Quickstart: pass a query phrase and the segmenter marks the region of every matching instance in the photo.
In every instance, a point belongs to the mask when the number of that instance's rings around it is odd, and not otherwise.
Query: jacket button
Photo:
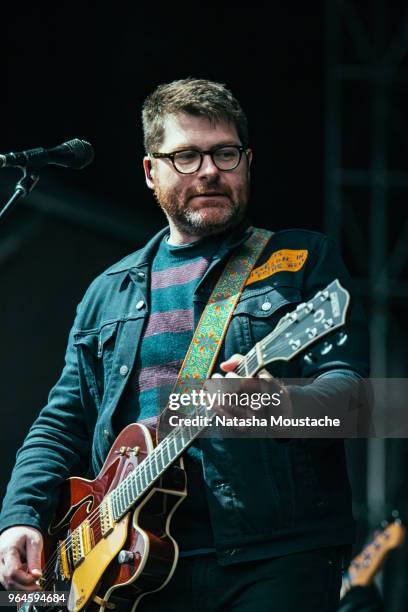
[[[136,305],[136,309],[140,310],[145,306],[145,302],[143,300],[139,300],[141,301],[138,301]]]
[[[263,311],[267,311],[271,309],[271,303],[267,301],[263,303],[261,307]]]
[[[109,439],[110,435],[108,430],[106,429],[103,430],[103,434],[105,438],[105,439]]]
[[[124,365],[123,364],[120,368],[120,373],[122,376],[126,376],[129,370],[128,366]]]
[[[143,279],[145,277],[145,273],[141,271],[140,270],[137,274],[137,275],[139,279]]]

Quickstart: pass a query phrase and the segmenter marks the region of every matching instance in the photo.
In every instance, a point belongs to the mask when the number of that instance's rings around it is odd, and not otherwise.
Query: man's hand
[[[7,529],[0,535],[0,581],[6,589],[11,590],[36,591],[41,588],[35,583],[41,575],[41,554],[43,546],[43,538],[41,534],[37,529],[26,526],[16,526]]]
[[[231,377],[240,378],[240,376],[235,373],[235,368],[236,369],[243,359],[243,356],[239,354],[235,354],[226,361],[221,363],[220,366],[223,371],[226,372],[226,377]],[[273,378],[271,374],[265,369],[261,369],[256,376],[258,378],[262,378],[268,380],[272,380]],[[214,374],[211,378],[220,378],[223,376],[220,374]]]
[[[235,354],[226,361],[221,363],[220,368],[226,374],[215,373],[206,383],[205,387],[209,392],[226,391],[225,396],[226,400],[213,406],[214,410],[220,415],[228,417],[246,418],[252,415],[267,418],[271,415],[288,417],[293,413],[289,393],[283,382],[275,378],[265,369],[261,369],[255,377],[241,377],[235,371],[243,359],[243,355]],[[238,401],[238,405],[228,401],[229,396],[241,393],[245,395],[245,402]],[[238,430],[247,430],[246,425],[239,425]],[[261,395],[266,400],[259,401]],[[252,398],[248,405],[248,397]],[[272,401],[268,402],[268,396]]]

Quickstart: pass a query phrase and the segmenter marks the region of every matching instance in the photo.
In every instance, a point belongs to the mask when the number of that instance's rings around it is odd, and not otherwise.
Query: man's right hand
[[[41,533],[37,529],[26,526],[16,526],[6,529],[0,536],[0,581],[6,589],[11,590],[36,591],[41,588],[35,583],[41,575],[41,554],[43,546],[43,538]]]

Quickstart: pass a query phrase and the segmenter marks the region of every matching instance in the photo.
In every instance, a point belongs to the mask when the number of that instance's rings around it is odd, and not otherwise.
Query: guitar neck
[[[295,310],[285,315],[278,323],[275,329],[254,346],[243,358],[236,371],[239,376],[252,377],[262,368],[274,361],[283,360],[288,361],[322,337],[344,324],[349,301],[349,293],[335,280],[306,303],[299,304]],[[195,412],[194,416],[206,416],[208,419],[197,419],[197,424],[176,426],[110,495],[113,517],[116,521],[129,511],[136,502],[166,470],[191,444],[208,425],[208,420],[216,414],[205,406],[200,406]],[[347,337],[345,335],[339,342],[344,342]]]
[[[204,406],[199,406],[195,412],[195,416],[207,417],[199,420],[197,425],[178,425],[163,439],[137,468],[131,472],[128,476],[110,495],[114,520],[118,520],[127,513],[136,502],[167,469],[180,457],[207,426],[208,420],[215,416],[215,412]],[[257,359],[256,351],[252,350],[245,356],[236,372],[242,376],[254,376],[261,366]]]

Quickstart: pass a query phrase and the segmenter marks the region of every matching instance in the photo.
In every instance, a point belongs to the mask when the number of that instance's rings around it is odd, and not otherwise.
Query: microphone
[[[91,163],[94,159],[94,150],[91,144],[84,140],[77,139],[73,139],[56,147],[47,149],[43,148],[37,148],[15,153],[11,152],[0,156],[0,168],[5,167],[28,167],[34,169],[38,169],[48,165],[53,165],[62,166],[67,168],[82,169]]]

